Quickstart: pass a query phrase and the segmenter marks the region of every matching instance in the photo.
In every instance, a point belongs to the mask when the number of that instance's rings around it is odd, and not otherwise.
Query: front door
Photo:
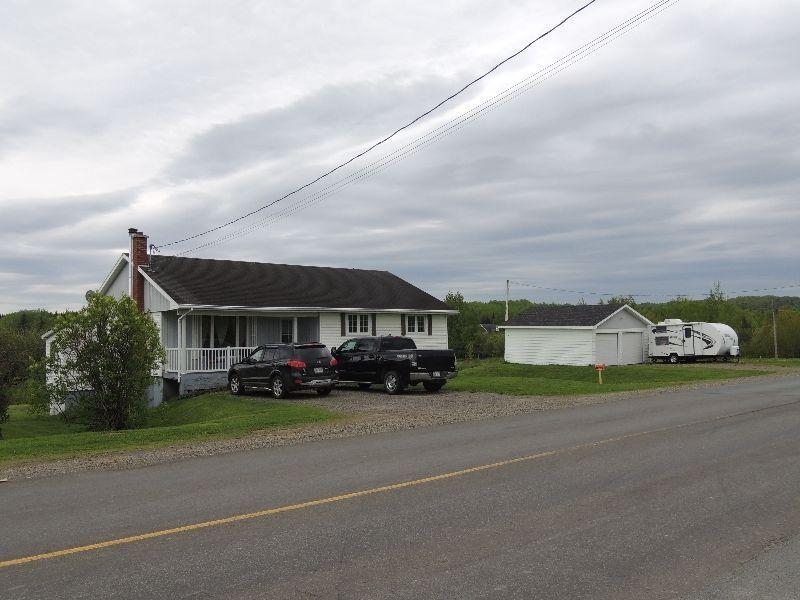
[[[693,332],[693,328],[690,326],[685,326],[683,329],[683,348],[685,356],[695,356],[695,342]]]

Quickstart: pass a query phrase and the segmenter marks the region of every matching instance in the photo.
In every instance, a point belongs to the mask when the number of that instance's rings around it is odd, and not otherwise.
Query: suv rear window
[[[383,350],[410,350],[417,349],[413,339],[400,337],[392,337],[390,338],[384,338],[381,345]]]
[[[326,358],[331,356],[330,352],[326,346],[313,346],[311,347],[300,347],[296,348],[296,353],[297,357],[304,360],[308,360],[322,358]]]

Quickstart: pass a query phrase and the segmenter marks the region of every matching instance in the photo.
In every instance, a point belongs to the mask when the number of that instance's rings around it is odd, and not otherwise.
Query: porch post
[[[298,319],[296,316],[292,318],[294,319],[293,320],[292,342],[297,343],[298,341]]]
[[[231,348],[229,345],[226,349],[226,371],[230,369],[232,362],[232,353]]]

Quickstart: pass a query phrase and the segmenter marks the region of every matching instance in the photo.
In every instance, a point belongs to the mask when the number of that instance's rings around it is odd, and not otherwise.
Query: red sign
[[[605,369],[605,365],[601,363],[602,364],[597,364],[595,365],[595,369],[598,371],[602,371]]]

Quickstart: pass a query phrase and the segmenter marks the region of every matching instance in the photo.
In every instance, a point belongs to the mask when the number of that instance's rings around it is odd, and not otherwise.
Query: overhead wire
[[[335,182],[307,196],[301,200],[246,227],[179,253],[188,254],[242,236],[310,206],[357,182],[381,172],[390,166],[418,152],[425,147],[458,131],[470,123],[535,87],[582,60],[663,12],[680,0],[660,0],[592,40],[466,111],[450,119],[446,122]]]
[[[229,226],[260,212],[280,202],[309,187],[365,155],[377,147],[387,142],[403,131],[411,127],[418,122],[458,96],[474,85],[488,76],[506,63],[512,60],[527,50],[533,45],[563,26],[569,21],[599,0],[589,0],[549,29],[532,40],[515,52],[496,64],[487,71],[471,80],[461,88],[430,108],[396,129],[391,133],[350,158],[288,193],[258,208],[218,226],[206,230],[177,240],[156,245],[156,249],[182,243],[200,237]]]

